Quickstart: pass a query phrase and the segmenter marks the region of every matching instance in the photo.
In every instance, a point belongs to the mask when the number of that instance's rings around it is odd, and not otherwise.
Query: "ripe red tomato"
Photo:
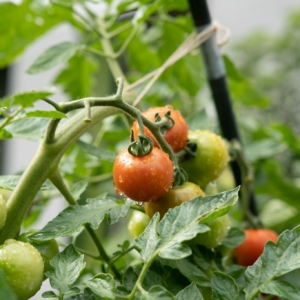
[[[150,202],[146,203],[145,207],[145,211],[147,215],[151,218],[157,212],[159,212],[162,219],[165,214],[169,208],[173,208],[180,205],[184,202],[190,201],[193,198],[200,196],[205,196],[205,194],[198,185],[187,181],[184,185],[177,187],[173,188],[165,194],[155,202]]]
[[[168,191],[172,186],[174,174],[173,166],[172,162],[167,154],[158,148],[154,148],[149,154],[142,156],[135,156],[130,154],[127,149],[123,149],[116,158],[113,169],[113,176],[116,189],[119,194],[123,194],[133,200],[140,202],[154,202]]]
[[[185,120],[181,114],[179,110],[174,110],[171,106],[159,107],[150,108],[146,111],[142,113],[145,117],[151,121],[155,122],[155,114],[158,113],[161,118],[169,111],[171,112],[171,117],[175,123],[171,128],[166,131],[164,138],[171,147],[175,153],[183,149],[186,145],[188,138],[188,126]],[[144,135],[152,139],[155,147],[159,147],[159,146],[155,139],[149,130],[145,126],[144,131]],[[132,129],[134,133],[134,138],[136,139],[139,132],[139,126],[136,120],[133,124]]]
[[[262,253],[264,249],[265,244],[269,241],[277,242],[278,234],[272,230],[268,229],[245,229],[245,239],[243,243],[234,250],[234,254],[238,264],[246,267],[253,265],[258,258]]]

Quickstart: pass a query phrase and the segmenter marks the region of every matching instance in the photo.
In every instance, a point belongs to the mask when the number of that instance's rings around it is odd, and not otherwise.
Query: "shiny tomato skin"
[[[172,186],[174,174],[173,166],[172,162],[167,154],[155,146],[149,154],[142,156],[136,156],[129,154],[127,148],[122,150],[116,158],[113,169],[113,177],[117,193],[122,194],[133,200],[140,202],[154,202],[168,191]]]
[[[150,218],[143,212],[135,210],[132,214],[128,223],[128,226],[127,226],[131,239],[134,239],[140,236],[141,233],[144,232],[145,229],[148,225],[150,221]]]
[[[253,265],[258,258],[263,252],[265,244],[269,241],[277,242],[278,237],[277,233],[272,230],[268,229],[245,229],[245,239],[242,244],[235,249],[234,252],[235,257],[238,264],[246,267]]]
[[[17,296],[18,300],[26,300],[35,295],[42,285],[44,264],[41,256],[37,249],[28,243],[25,243],[11,239],[7,239],[0,247],[0,268],[3,272],[8,283]]]
[[[174,110],[171,106],[167,106],[163,107],[156,107],[150,108],[146,111],[142,113],[146,118],[153,122],[155,121],[155,114],[158,113],[161,118],[169,111],[171,112],[171,117],[175,123],[171,128],[166,131],[164,138],[171,147],[175,153],[183,149],[186,145],[188,138],[188,127],[187,123],[184,118],[178,110]],[[155,147],[160,147],[151,133],[148,128],[144,127],[144,135],[152,139]],[[132,131],[133,129],[135,140],[139,131],[139,127],[137,121],[133,122]]]
[[[188,136],[189,140],[197,144],[196,157],[192,157],[185,161],[181,163],[181,167],[187,172],[189,180],[190,181],[197,183],[200,187],[204,189],[208,183],[213,181],[217,179],[222,173],[225,169],[227,165],[229,160],[229,156],[227,146],[225,142],[222,137],[208,130],[199,130],[189,131]]]
[[[161,219],[167,212],[169,208],[173,208],[180,205],[184,202],[187,202],[194,198],[198,196],[205,196],[205,194],[198,185],[187,181],[184,185],[177,187],[173,188],[155,202],[150,202],[146,203],[145,207],[145,211],[147,215],[151,218],[157,212],[161,213],[160,214]]]

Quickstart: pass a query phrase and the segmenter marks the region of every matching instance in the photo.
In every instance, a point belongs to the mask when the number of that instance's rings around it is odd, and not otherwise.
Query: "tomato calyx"
[[[185,170],[179,167],[174,169],[174,178],[173,187],[178,187],[184,185],[188,180],[188,176]]]
[[[137,140],[134,140],[134,134],[132,129],[131,131],[131,142],[129,146],[128,147],[128,151],[131,155],[138,156],[143,156],[148,154],[152,151],[153,147],[153,141],[148,137],[141,134],[138,134],[137,136]]]
[[[162,118],[157,111],[156,115],[155,113],[155,123],[159,128],[160,133],[164,136],[167,131],[175,125],[175,121],[171,118],[171,112],[170,110],[166,112],[166,113]]]

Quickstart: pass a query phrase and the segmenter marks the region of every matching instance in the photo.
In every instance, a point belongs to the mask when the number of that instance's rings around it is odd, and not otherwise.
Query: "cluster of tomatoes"
[[[186,149],[188,141],[197,145],[193,155],[187,155],[187,159],[180,160],[180,167],[188,174],[188,181],[180,186],[172,187],[172,183],[174,175],[173,165],[168,155],[160,149],[158,144],[149,130],[145,128],[144,134],[153,140],[154,147],[151,153],[143,156],[130,155],[126,148],[117,156],[114,166],[113,175],[116,188],[118,192],[141,204],[145,204],[145,213],[134,211],[128,224],[129,234],[133,239],[138,237],[144,230],[155,213],[159,212],[162,219],[168,210],[177,206],[198,196],[205,196],[204,190],[207,185],[218,178],[227,166],[229,158],[226,142],[218,135],[208,130],[200,130],[189,131],[187,123],[179,111],[169,106],[150,108],[142,115],[154,122],[158,113],[161,118],[169,111],[175,124],[164,133],[164,139],[171,147],[175,154],[180,154]],[[237,263],[244,266],[251,266],[262,253],[266,242],[270,240],[276,243],[278,235],[269,229],[245,229],[245,241],[233,251]],[[221,244],[227,234],[231,224],[229,216],[225,215],[207,224],[211,230],[196,237],[196,242],[209,248],[214,248]],[[139,132],[139,124],[135,121],[132,128],[135,139]]]

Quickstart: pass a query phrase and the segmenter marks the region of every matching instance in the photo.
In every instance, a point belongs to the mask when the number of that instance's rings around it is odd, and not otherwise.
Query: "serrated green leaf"
[[[80,198],[81,194],[85,191],[88,185],[88,181],[84,180],[82,180],[80,181],[75,183],[70,190],[70,191],[73,196],[73,197],[76,201]]]
[[[0,129],[0,140],[9,139],[13,138],[13,135],[5,129]]]
[[[38,57],[29,68],[26,73],[32,74],[36,74],[47,70],[59,64],[67,61],[76,53],[77,49],[77,45],[74,44],[70,42],[63,42],[49,48]]]
[[[31,111],[26,113],[25,116],[29,118],[30,117],[48,118],[52,118],[57,119],[65,118],[67,117],[64,113],[57,111],[45,111],[38,110],[34,111]]]
[[[21,177],[22,176],[16,175],[3,175],[5,176],[0,176],[0,187],[1,189],[10,190],[14,190],[18,183]],[[52,189],[53,187],[52,183],[49,181],[47,181],[42,185],[41,190],[45,190]]]
[[[277,280],[279,281],[272,281],[263,286],[260,290],[262,293],[279,296],[290,300],[296,300],[300,299],[300,293],[298,289],[290,283],[285,281]]]
[[[103,148],[96,147],[92,145],[79,140],[77,143],[80,147],[90,154],[94,156],[98,157],[103,160],[111,162],[114,162],[117,155],[117,153],[108,150]]]
[[[245,291],[246,295],[246,300],[251,299],[273,279],[300,268],[300,225],[292,230],[286,230],[280,235],[276,244],[270,241],[266,244],[262,254],[254,264],[253,266],[248,267],[245,273],[246,285]]]
[[[235,227],[231,227],[228,232],[227,236],[225,238],[222,243],[223,245],[229,248],[234,248],[238,246],[244,241],[245,237],[244,231],[240,229]]]
[[[44,298],[59,298],[58,294],[57,296],[53,291],[47,291],[43,293],[42,296]]]
[[[209,287],[210,285],[210,281],[205,273],[195,264],[185,257],[184,259],[177,260],[161,259],[160,258],[161,263],[170,267],[178,269],[183,275],[191,281],[196,283],[197,285],[205,287]]]
[[[203,300],[203,297],[197,287],[195,283],[191,283],[191,284],[177,294],[174,298],[174,300],[188,300],[186,299],[193,300],[191,299]]]
[[[17,297],[12,290],[7,282],[5,278],[5,276],[2,271],[1,269],[0,272],[0,299],[11,300],[17,300]]]
[[[117,286],[115,281],[111,274],[103,274],[105,273],[97,275],[92,279],[88,280],[83,283],[88,286],[95,294],[100,296],[104,298],[105,299],[109,299],[113,300],[117,298],[116,289]]]
[[[29,119],[24,119],[13,123],[6,126],[6,129],[15,137],[27,139],[32,140],[40,140],[44,135],[46,128],[48,124],[49,120],[44,118],[27,118]]]
[[[69,244],[63,251],[58,254],[52,259],[50,263],[54,270],[46,273],[46,274],[50,281],[51,286],[59,291],[61,295],[65,295],[73,292],[72,285],[76,280],[79,276],[85,265],[84,259],[84,255],[82,255],[76,250],[72,244]]]
[[[156,299],[165,300],[174,300],[174,295],[162,286],[159,286],[157,285],[150,288],[149,291],[141,290],[139,291],[138,295],[139,299],[144,300],[158,300]]]
[[[69,61],[67,66],[59,73],[54,82],[55,83],[63,86],[64,92],[70,95],[71,99],[78,99],[83,98],[91,94],[94,84],[94,78],[93,73],[97,70],[96,66],[99,64],[99,60],[92,60],[90,57],[82,55],[78,53],[69,60]]]
[[[53,94],[53,92],[49,91],[29,91],[31,92],[26,92],[15,94],[17,95],[12,95],[13,99],[13,100],[12,104],[17,105],[19,105],[23,107],[31,107],[36,101],[47,97]]]
[[[226,274],[219,272],[214,272],[212,276],[212,300],[237,300],[239,296],[239,289],[233,278],[229,276]]]
[[[225,66],[227,74],[227,75],[230,79],[240,82],[238,81],[243,81],[244,79],[243,77],[239,72],[232,61],[227,55],[223,55],[223,59]]]
[[[77,205],[69,206],[50,222],[41,230],[30,236],[31,239],[37,242],[41,242],[62,236],[69,236],[80,231],[83,225],[89,223],[93,229],[97,229],[101,222],[106,218],[110,225],[114,224],[122,217],[126,216],[133,201],[129,200],[125,201],[116,199],[108,196],[103,196],[95,199],[88,199],[86,205]]]
[[[134,240],[134,244],[140,252],[143,260],[146,261],[150,259],[153,255],[158,255],[162,258],[171,259],[180,259],[191,255],[191,248],[186,244],[181,243],[194,238],[198,233],[207,231],[210,229],[205,225],[199,222],[207,222],[227,213],[233,208],[237,201],[239,188],[236,189],[211,196],[201,197],[197,197],[188,202],[186,202],[168,211],[160,222],[158,212],[154,215],[146,229],[138,238]]]

